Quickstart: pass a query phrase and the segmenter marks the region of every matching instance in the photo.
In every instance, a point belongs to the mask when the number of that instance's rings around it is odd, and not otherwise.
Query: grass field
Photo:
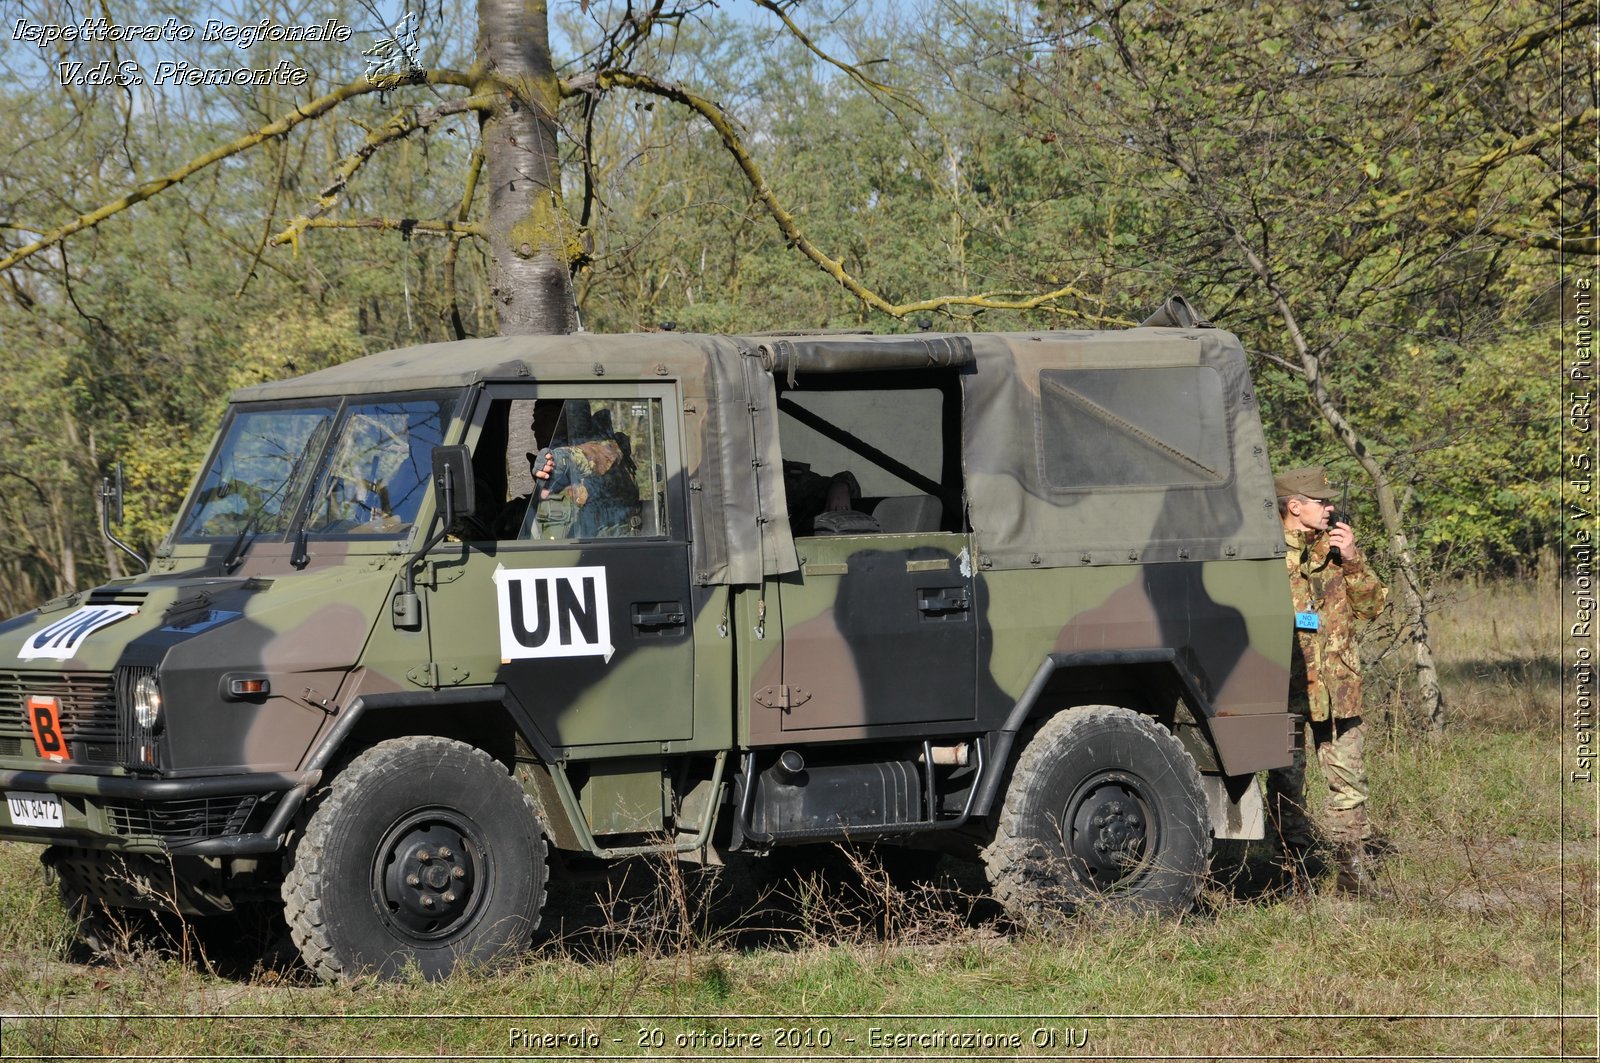
[[[967,888],[901,891],[876,872],[784,879],[765,892],[731,871],[709,882],[641,864],[610,880],[558,888],[541,947],[509,968],[461,975],[447,982],[316,986],[288,964],[236,969],[237,959],[146,955],[120,969],[69,963],[68,922],[40,878],[34,849],[0,845],[0,1057],[487,1057],[576,1059],[614,1057],[1104,1058],[1129,1056],[1439,1058],[1596,1056],[1596,815],[1594,786],[1565,784],[1556,586],[1459,587],[1436,618],[1435,633],[1452,725],[1440,740],[1422,737],[1409,717],[1401,662],[1378,631],[1371,640],[1370,747],[1377,821],[1397,846],[1379,873],[1396,898],[1384,905],[1324,895],[1297,901],[1261,890],[1267,858],[1259,846],[1226,846],[1199,911],[1175,921],[1087,914],[1053,937],[1014,933],[975,890],[974,876],[947,859],[941,869]]]

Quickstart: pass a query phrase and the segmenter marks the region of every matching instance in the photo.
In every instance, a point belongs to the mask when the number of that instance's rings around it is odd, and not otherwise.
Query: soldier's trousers
[[[1365,843],[1371,833],[1366,807],[1370,792],[1364,761],[1364,727],[1361,717],[1309,723],[1309,742],[1315,751],[1330,792],[1323,811],[1329,841],[1336,845]],[[1303,748],[1296,748],[1294,762],[1288,767],[1267,772],[1266,796],[1269,837],[1279,840],[1286,851],[1303,853],[1314,847],[1316,835],[1305,797],[1305,765]]]

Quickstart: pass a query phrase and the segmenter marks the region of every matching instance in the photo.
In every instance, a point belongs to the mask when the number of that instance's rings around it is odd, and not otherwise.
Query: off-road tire
[[[535,804],[497,761],[473,746],[440,737],[418,736],[383,741],[355,757],[320,790],[299,817],[282,891],[290,934],[308,968],[325,981],[342,981],[366,973],[393,978],[413,967],[430,980],[447,976],[460,962],[484,964],[525,948],[538,924],[548,878],[544,832]]]
[[[1192,908],[1206,879],[1212,842],[1205,796],[1194,760],[1172,734],[1154,720],[1124,707],[1085,706],[1058,713],[1039,726],[1019,756],[997,821],[993,841],[982,853],[994,895],[1013,919],[1026,926],[1047,927],[1078,908],[1096,903],[1139,910],[1179,912]]]

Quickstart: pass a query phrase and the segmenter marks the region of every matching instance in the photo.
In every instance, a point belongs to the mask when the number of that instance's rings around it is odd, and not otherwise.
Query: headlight
[[[133,710],[135,720],[140,728],[153,732],[160,724],[162,700],[158,684],[154,676],[145,674],[136,680],[133,690]]]

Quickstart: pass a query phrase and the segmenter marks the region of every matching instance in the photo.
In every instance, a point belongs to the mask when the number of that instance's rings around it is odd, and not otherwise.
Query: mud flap
[[[1254,776],[1246,777],[1242,787],[1236,783],[1230,788],[1230,778],[1214,774],[1202,774],[1201,781],[1205,793],[1213,836],[1218,839],[1260,840],[1265,837],[1264,801],[1259,783]]]

